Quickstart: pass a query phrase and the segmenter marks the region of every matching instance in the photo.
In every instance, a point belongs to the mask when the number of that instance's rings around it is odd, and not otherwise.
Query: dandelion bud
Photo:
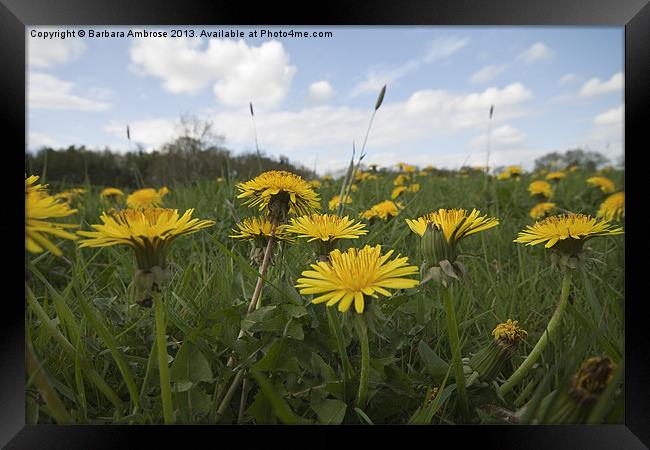
[[[592,405],[607,386],[611,380],[613,373],[614,366],[610,359],[606,357],[593,357],[586,360],[582,365],[578,373],[573,376],[573,384],[570,390],[570,395],[582,405]]]
[[[421,247],[422,253],[426,260],[429,266],[437,266],[441,260],[446,260],[453,263],[456,257],[454,249],[449,244],[445,238],[443,231],[436,225],[432,223],[429,223],[426,230],[421,239]]]
[[[504,364],[513,356],[517,349],[519,343],[523,338],[527,337],[528,333],[518,326],[518,321],[509,319],[504,323],[498,324],[492,332],[494,338],[491,342],[472,357],[469,362],[469,366],[477,373],[480,380],[488,383],[494,380],[500,372]]]
[[[537,414],[537,419],[546,423],[584,423],[598,399],[613,378],[614,365],[608,357],[592,357],[583,362],[579,370],[572,378],[571,386],[562,392],[553,392],[543,399]]]

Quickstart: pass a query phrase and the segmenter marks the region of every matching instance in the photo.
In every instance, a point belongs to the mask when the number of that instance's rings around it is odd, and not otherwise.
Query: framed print
[[[140,437],[153,445],[184,445],[198,433],[218,441],[224,432],[245,440],[269,433],[283,440],[291,433],[379,433],[380,438],[434,432],[504,448],[647,448],[648,362],[641,306],[643,251],[633,240],[640,240],[641,186],[642,113],[647,109],[650,6],[645,1],[565,3],[533,1],[329,3],[314,13],[267,4],[257,7],[195,2],[79,3],[2,0],[4,136],[13,138],[7,156],[24,145],[25,239],[23,304],[7,294],[1,439],[8,448],[131,448]],[[7,275],[6,286],[16,287],[18,276]]]

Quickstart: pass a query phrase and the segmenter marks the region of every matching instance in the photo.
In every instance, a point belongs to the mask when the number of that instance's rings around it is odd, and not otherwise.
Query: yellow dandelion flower
[[[364,235],[368,232],[365,228],[365,224],[350,220],[347,216],[342,218],[336,215],[315,213],[309,216],[303,216],[296,219],[291,218],[291,224],[287,226],[287,231],[296,234],[300,237],[307,238],[309,242],[316,240],[329,241],[346,238],[351,239],[357,239],[359,236]]]
[[[547,174],[545,178],[548,180],[558,181],[566,177],[566,173],[561,171],[555,171]]]
[[[162,197],[171,192],[170,191],[166,186],[164,186],[158,190],[158,194]]]
[[[321,186],[322,185],[320,180],[314,179],[316,180],[310,180],[309,183],[312,187],[316,188],[320,188]]]
[[[523,174],[523,169],[521,166],[515,165],[514,166],[510,166],[506,167],[505,171],[509,173],[511,177],[517,177]]]
[[[576,172],[578,170],[578,166],[577,165],[573,165],[568,168],[568,170],[571,172]]]
[[[547,182],[542,180],[535,180],[530,183],[528,187],[529,193],[533,196],[539,196],[547,198],[551,198],[553,195],[553,189],[551,185]]]
[[[80,240],[80,247],[104,247],[123,244],[131,247],[134,251],[139,269],[146,271],[156,266],[164,269],[166,265],[165,259],[168,248],[177,237],[195,232],[215,224],[210,220],[191,219],[194,209],[188,209],[180,218],[178,210],[165,208],[131,209],[110,213],[104,212],[100,217],[102,224],[91,225],[96,231],[80,231],[76,233],[89,239]]]
[[[408,191],[408,188],[405,186],[401,185],[394,188],[391,194],[391,199],[395,199],[403,193],[403,192]]]
[[[502,340],[513,341],[517,341],[524,338],[528,336],[527,331],[518,326],[518,321],[509,319],[504,323],[498,324],[492,332],[493,337],[497,341]]]
[[[393,182],[394,185],[397,186],[401,186],[405,184],[406,182],[410,181],[410,177],[409,175],[401,174],[397,176]]]
[[[361,214],[363,218],[367,219],[371,219],[377,217],[383,220],[387,220],[388,218],[396,216],[399,214],[399,210],[403,208],[403,204],[400,202],[394,202],[390,200],[386,200],[373,206],[368,210],[365,211]]]
[[[419,281],[404,277],[417,273],[419,268],[408,264],[408,258],[398,255],[395,259],[388,261],[394,250],[389,250],[385,255],[381,255],[381,245],[373,247],[367,245],[362,249],[350,248],[345,252],[335,249],[329,254],[329,261],[310,265],[312,270],[303,271],[297,282],[296,286],[301,294],[320,294],[311,301],[315,304],[326,302],[328,308],[338,303],[339,311],[344,312],[348,311],[353,302],[357,313],[363,313],[365,306],[365,296],[377,298],[379,294],[387,297],[392,295],[387,289],[405,289],[412,288],[418,285]]]
[[[357,192],[358,190],[358,186],[355,184],[351,184],[350,187],[350,191],[353,192]]]
[[[86,192],[86,190],[82,188],[74,188],[55,194],[54,197],[56,199],[62,201],[70,205],[82,194]]]
[[[78,226],[75,224],[69,224],[52,222],[45,219],[66,217],[76,212],[76,209],[70,209],[68,205],[60,202],[52,196],[49,195],[41,185],[34,185],[35,180],[31,180],[26,195],[25,212],[26,216],[25,237],[25,241],[26,249],[33,253],[40,253],[46,250],[57,256],[62,256],[61,250],[52,243],[45,234],[47,234],[71,240],[77,240],[76,236],[64,230],[64,228],[73,228]]]
[[[580,252],[585,241],[598,236],[617,235],[625,233],[622,228],[613,226],[606,220],[599,221],[587,215],[579,214],[563,214],[561,215],[551,216],[530,226],[525,230],[521,231],[514,242],[530,245],[545,243],[545,248],[553,248],[568,254],[576,254]]]
[[[500,180],[506,180],[511,178],[511,174],[507,171],[503,171],[497,175],[497,179]]]
[[[144,188],[146,189],[141,189],[134,192],[127,197],[127,206],[132,209],[143,208],[151,208],[160,206],[162,203],[162,196],[159,192],[154,189],[150,188]]]
[[[368,181],[373,180],[378,178],[377,175],[367,172],[358,171],[355,176],[355,180],[362,182],[363,181]]]
[[[529,213],[530,217],[536,220],[543,217],[556,208],[556,204],[551,202],[543,202],[534,206]]]
[[[124,195],[123,191],[117,188],[109,187],[104,189],[100,192],[100,197],[105,198],[111,198],[115,199],[116,198],[121,197]]]
[[[587,183],[593,186],[597,187],[604,193],[609,194],[615,192],[615,186],[614,182],[607,178],[599,176],[594,176],[596,177],[591,177],[586,180]]]
[[[320,198],[312,189],[308,182],[301,177],[292,173],[284,171],[268,171],[247,182],[236,184],[240,192],[237,198],[245,198],[245,204],[251,207],[259,206],[260,211],[264,210],[273,213],[276,202],[282,210],[288,205],[288,212],[293,214],[300,215],[308,214],[320,208]],[[283,216],[286,212],[281,210],[279,215]]]
[[[406,219],[406,223],[412,231],[422,237],[430,223],[441,229],[446,240],[449,244],[453,245],[465,237],[497,226],[499,223],[498,219],[486,216],[480,217],[480,211],[473,209],[469,215],[465,209],[442,209],[429,213],[414,220]]]
[[[605,199],[601,205],[597,214],[597,217],[602,217],[608,220],[614,220],[619,221],[625,217],[625,195],[623,191],[611,195]]]
[[[268,218],[260,217],[244,218],[240,223],[236,224],[237,229],[233,229],[232,231],[239,234],[230,235],[231,238],[247,240],[259,240],[262,244],[271,234],[272,223]],[[287,231],[286,225],[277,225],[274,236],[276,240],[288,242],[292,242],[294,241]]]
[[[329,210],[337,210],[340,202],[340,195],[336,195],[332,197],[332,199],[328,202],[328,206]],[[352,202],[351,196],[347,195],[342,203],[347,204],[351,204]]]
[[[409,191],[414,193],[419,191],[420,189],[420,185],[419,183],[415,183],[411,185],[410,185],[408,189]]]
[[[25,186],[26,194],[30,192],[38,191],[47,193],[47,189],[48,185],[36,184],[36,183],[40,177],[35,175],[31,175],[25,179]]]

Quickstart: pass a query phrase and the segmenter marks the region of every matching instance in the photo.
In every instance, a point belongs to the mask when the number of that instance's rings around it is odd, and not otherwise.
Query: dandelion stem
[[[263,260],[259,270],[260,275],[257,279],[257,282],[250,302],[247,311],[247,315],[259,308],[261,294],[264,283],[263,277],[265,277],[268,270],[273,249],[275,235],[277,224],[273,222],[271,229],[270,234],[264,254]],[[231,355],[227,363],[227,367],[232,367],[234,363],[234,359]],[[237,338],[240,339],[244,336],[245,331],[241,328]]]
[[[355,314],[355,324],[361,346],[361,370],[359,387],[357,397],[357,407],[364,409],[366,404],[368,389],[369,372],[370,362],[368,334],[366,319],[363,314]]]
[[[264,284],[264,280],[263,278],[267,273],[273,251],[274,241],[277,224],[273,222],[271,229],[270,234],[265,251],[262,264],[259,269],[260,277],[258,277],[256,285],[247,313],[249,314],[259,308],[262,289]]]
[[[443,297],[445,306],[448,331],[452,353],[452,358],[458,395],[464,421],[469,424],[469,406],[465,383],[464,372],[461,357],[461,352],[456,318],[452,295],[450,288],[443,288]]]
[[[272,225],[263,260],[259,270],[259,275],[255,289],[247,310],[248,315],[258,308],[261,302],[259,302],[264,282],[263,278],[267,273],[273,249],[275,234],[277,225],[274,220]],[[242,380],[244,373],[243,367],[237,373],[217,411],[216,416],[217,421],[220,419],[235,392]],[[231,368],[234,364],[234,358],[231,354],[227,362],[227,367]],[[243,329],[240,329],[238,339],[243,337],[245,333]]]
[[[174,414],[173,410],[169,370],[168,365],[168,356],[166,346],[166,328],[164,308],[162,300],[162,295],[158,292],[154,291],[153,295],[155,314],[155,325],[158,361],[160,380],[161,397],[162,401],[164,419],[166,424],[170,424],[174,423]]]
[[[351,373],[352,373],[349,359],[347,354],[344,340],[340,321],[333,307],[326,307],[328,321],[331,329],[335,336],[340,356],[343,373],[343,387],[344,397],[347,397],[347,387],[349,383]]]
[[[571,281],[571,270],[567,268],[564,273],[561,294],[559,302],[548,324],[546,329],[533,349],[529,354],[524,361],[502,386],[499,389],[499,394],[503,396],[510,392],[514,387],[520,383],[533,365],[539,358],[541,354],[545,349],[549,341],[555,339],[557,331],[563,315],[568,303]]]

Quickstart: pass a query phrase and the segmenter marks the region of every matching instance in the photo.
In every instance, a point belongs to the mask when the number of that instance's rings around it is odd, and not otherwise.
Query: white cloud
[[[620,158],[623,151],[624,133],[624,105],[608,110],[596,115],[593,119],[593,127],[575,141],[571,146],[574,147],[579,147],[600,152],[612,161],[616,161]]]
[[[58,65],[70,62],[76,59],[85,51],[86,47],[82,40],[72,39],[44,39],[32,38],[27,36],[27,55],[28,65],[35,68],[49,68]]]
[[[74,83],[65,81],[48,74],[37,72],[29,72],[27,84],[28,104],[30,109],[62,109],[86,111],[99,111],[106,110],[112,106],[108,103],[80,96],[74,93],[75,87]]]
[[[510,126],[502,127],[503,122],[527,114],[522,106],[532,95],[522,84],[516,83],[500,88],[491,88],[471,93],[461,93],[439,90],[423,90],[415,92],[405,101],[384,103],[376,115],[367,148],[368,154],[367,163],[394,164],[403,159],[417,158],[418,151],[409,152],[409,147],[418,148],[425,142],[435,142],[437,138],[457,137],[469,132],[473,133],[485,131],[490,105],[494,104],[498,111],[493,120],[496,128],[493,136],[505,145],[524,138],[521,132]],[[372,110],[365,108],[351,108],[347,106],[320,105],[293,111],[268,111],[255,115],[260,149],[272,155],[286,155],[292,160],[311,167],[317,154],[319,172],[342,169],[348,164],[353,140],[360,148]],[[216,132],[225,136],[227,146],[237,150],[254,151],[254,139],[248,104],[237,109],[213,111],[211,116]],[[177,121],[169,118],[159,118],[130,122],[132,139],[151,150],[174,137]],[[104,130],[124,140],[126,122],[112,122]],[[460,148],[461,154],[450,160],[464,160],[468,149]]]
[[[582,87],[579,92],[579,95],[583,97],[591,97],[610,92],[619,91],[623,89],[624,81],[623,72],[617,72],[607,81],[602,81],[598,78],[593,78],[587,81]]]
[[[329,82],[323,80],[312,83],[309,87],[308,95],[310,100],[313,102],[318,103],[326,102],[327,100],[331,99],[335,92]]]
[[[562,86],[579,81],[580,77],[577,75],[572,73],[568,73],[561,77],[560,81],[559,79],[559,84]]]
[[[413,93],[405,102],[385,102],[376,115],[368,145],[374,149],[369,152],[368,163],[386,164],[378,155],[383,154],[394,164],[405,157],[401,152],[392,156],[387,156],[391,149],[397,148],[404,149],[439,137],[452,136],[471,130],[481,131],[486,126],[489,108],[493,103],[499,111],[494,120],[502,121],[521,116],[526,113],[520,105],[533,96],[523,85],[516,83],[500,89],[492,88],[477,93],[461,94],[438,90],[424,90]],[[305,154],[319,153],[319,167],[341,169],[349,160],[353,139],[360,147],[370,115],[370,110],[345,107],[321,106],[290,112],[276,112],[256,117],[260,147],[274,154],[281,153],[307,164]],[[219,132],[225,134],[227,143],[250,148],[254,139],[246,109],[242,108],[239,112],[222,112],[215,115],[214,120]],[[508,136],[504,133],[503,137],[506,141]]]
[[[509,148],[520,145],[525,139],[527,134],[507,124],[493,129],[490,138],[490,146],[491,150],[496,149]],[[469,146],[475,149],[483,149],[487,148],[487,133],[483,133],[470,141]]]
[[[470,78],[470,82],[475,84],[488,82],[496,77],[503,72],[508,68],[507,64],[496,65],[492,64],[493,65],[488,65],[482,68],[473,74]]]
[[[229,106],[247,105],[250,100],[255,106],[263,108],[275,106],[285,98],[289,90],[296,67],[289,65],[289,56],[280,42],[276,41],[266,42],[257,47],[248,45],[242,40],[211,39],[204,50],[201,39],[137,39],[130,49],[130,55],[133,68],[139,73],[154,76],[162,80],[164,89],[170,92],[196,94],[211,84],[217,99],[223,104]]]
[[[542,42],[536,42],[530,47],[519,55],[519,58],[523,60],[528,63],[539,61],[551,58],[555,53],[555,52]]]
[[[44,147],[56,148],[61,147],[59,143],[56,139],[49,135],[45,133],[33,131],[28,132],[27,148],[31,150],[38,150]]]
[[[159,118],[153,119],[145,119],[128,123],[130,133],[131,141],[144,146],[146,150],[152,150],[173,139],[177,134],[177,128],[179,125],[179,120],[175,119]],[[117,137],[124,140],[126,146],[127,139],[126,134],[126,129],[127,123],[120,121],[111,121],[104,127],[104,131]]]
[[[616,125],[621,126],[623,122],[624,114],[624,106],[619,106],[621,107],[611,109],[607,111],[597,115],[594,119],[594,124],[603,126]]]
[[[351,93],[352,97],[367,93],[378,93],[383,86],[391,84],[410,73],[415,71],[425,64],[428,64],[443,59],[452,55],[467,45],[470,39],[449,36],[436,38],[429,45],[429,47],[422,57],[408,61],[398,66],[377,71],[377,70],[370,71],[363,80],[353,87]]]

